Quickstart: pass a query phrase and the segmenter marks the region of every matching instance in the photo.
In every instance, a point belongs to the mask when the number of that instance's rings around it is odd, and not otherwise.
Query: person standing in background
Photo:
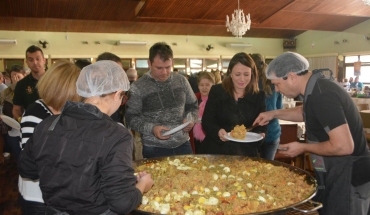
[[[1,92],[0,101],[1,104],[3,108],[2,109],[2,114],[7,116],[13,118],[12,109],[13,111],[13,101],[14,91],[16,84],[26,76],[26,73],[23,66],[15,65],[13,65],[10,70],[11,85],[7,88]],[[5,144],[11,148],[11,152],[14,154],[16,161],[18,158],[19,154],[21,150],[20,143],[20,133],[18,129],[13,128],[6,133],[8,134],[4,134],[4,136]]]
[[[27,66],[31,69],[31,73],[24,78],[18,82],[14,90],[13,104],[13,108],[12,112],[15,119],[20,122],[23,112],[29,105],[36,101],[39,97],[36,85],[38,81],[45,73],[45,68],[46,60],[44,57],[43,51],[38,47],[32,44],[26,51],[26,60]]]
[[[9,156],[10,154],[11,149],[9,147],[5,142],[5,137],[8,131],[8,126],[0,119],[0,157],[0,164],[4,162],[4,158]],[[7,85],[4,84],[4,78],[1,72],[0,74],[0,93],[7,88]],[[1,108],[3,108],[2,106]]]
[[[97,57],[97,62],[103,60],[108,60],[113,61],[119,65],[122,69],[123,65],[120,57],[112,53],[108,52],[105,52],[101,54]],[[122,105],[117,111],[110,116],[114,121],[118,122],[123,123],[123,119],[125,117],[120,114],[124,108]]]
[[[80,69],[72,63],[68,61],[58,61],[53,64],[47,73],[41,77],[37,85],[39,91],[40,99],[37,100],[26,109],[21,122],[21,138],[22,148],[27,145],[27,141],[33,136],[35,128],[40,122],[52,115],[57,115],[61,113],[61,109],[67,101],[80,101],[81,97],[76,94],[76,81],[80,73]],[[32,180],[28,178],[19,177],[19,183],[18,181],[20,196],[20,201],[23,213],[23,215],[36,215],[45,214],[45,206],[38,180]]]
[[[0,75],[0,93],[5,89],[8,87],[5,83],[4,80],[3,72],[4,73],[3,71]]]
[[[211,70],[211,73],[214,75],[215,79],[215,84],[221,84],[222,82],[221,75],[219,70]]]
[[[258,85],[260,90],[264,91],[266,99],[265,98],[266,107],[266,111],[282,109],[282,97],[281,93],[275,91],[275,86],[271,82],[266,76],[265,72],[267,67],[264,57],[260,54],[250,54],[255,63],[258,71],[258,75],[259,79]],[[267,134],[265,139],[263,143],[260,148],[260,157],[266,159],[270,160],[274,160],[275,155],[280,142],[281,128],[278,119],[272,119],[267,126]]]
[[[136,69],[132,68],[129,68],[126,72],[126,73],[128,77],[128,79],[130,83],[131,84],[138,79],[138,75]]]
[[[206,71],[204,72],[200,72],[198,75],[198,87],[200,91],[200,92],[195,94],[198,100],[199,108],[198,120],[196,122],[193,129],[194,143],[195,151],[198,155],[202,153],[202,149],[201,144],[205,137],[205,135],[204,131],[202,127],[202,118],[204,111],[208,98],[209,93],[211,88],[215,83],[215,79],[213,73],[211,73]]]
[[[355,89],[359,90],[357,91],[362,91],[363,87],[363,83],[361,82],[359,82],[359,76],[356,76],[354,82]]]
[[[198,117],[198,107],[197,100],[191,88],[189,83],[183,75],[172,73],[171,70],[173,63],[173,53],[171,47],[163,42],[157,42],[150,48],[148,64],[150,68],[149,72],[145,74],[131,85],[130,92],[130,98],[127,103],[126,121],[130,128],[140,133],[142,138],[143,148],[143,158],[150,158],[173,155],[192,154],[192,149],[189,140],[189,133]],[[174,128],[189,121],[189,124],[180,131],[169,135],[163,135],[164,132]]]

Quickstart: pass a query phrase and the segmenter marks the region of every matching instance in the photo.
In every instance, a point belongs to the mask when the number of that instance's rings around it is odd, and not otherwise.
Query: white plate
[[[170,130],[163,133],[162,136],[167,136],[179,131],[186,127],[190,122],[187,122]]]
[[[11,127],[15,129],[20,129],[20,124],[14,119],[8,116],[4,115],[0,115],[0,117],[4,123]]]
[[[230,136],[230,131],[228,134],[224,136],[227,139],[231,141],[240,142],[244,142],[246,143],[251,142],[255,142],[260,140],[264,138],[263,137],[261,134],[252,132],[247,132],[245,139],[236,139]]]

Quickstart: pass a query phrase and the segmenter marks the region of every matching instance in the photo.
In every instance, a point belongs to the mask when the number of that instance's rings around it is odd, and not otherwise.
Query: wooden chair
[[[360,112],[361,120],[362,118],[363,128],[366,129],[370,129],[370,113]],[[369,146],[370,148],[370,133],[365,132],[365,135]]]
[[[356,106],[359,112],[363,110],[369,110],[369,104],[365,103],[359,103],[361,104],[356,104]]]
[[[281,127],[281,131],[282,133],[280,137],[280,144],[284,144],[296,141],[298,140],[297,134],[298,129],[298,125],[296,124],[282,124]],[[287,163],[291,165],[296,166],[300,168],[304,168],[304,155],[295,157],[288,157],[283,155],[279,153],[279,149],[275,155],[275,160],[276,160]]]
[[[294,106],[299,106],[303,105],[303,101],[296,101],[296,105]]]

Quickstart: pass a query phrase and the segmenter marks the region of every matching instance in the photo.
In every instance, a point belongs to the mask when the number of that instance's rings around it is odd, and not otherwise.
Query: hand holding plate
[[[170,137],[170,135],[164,136],[162,136],[162,132],[170,130],[168,127],[162,126],[154,126],[153,129],[153,133],[156,138],[163,140],[169,139]]]
[[[195,123],[191,122],[183,129],[184,132],[188,132],[193,128],[194,124]],[[187,120],[185,119],[184,118],[183,123],[187,123]]]

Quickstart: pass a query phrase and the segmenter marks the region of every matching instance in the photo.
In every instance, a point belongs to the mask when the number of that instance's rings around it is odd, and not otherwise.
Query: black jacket
[[[224,90],[221,84],[217,84],[211,88],[202,119],[202,126],[207,136],[201,144],[204,151],[200,153],[215,154],[229,154],[233,155],[236,154],[241,155],[256,156],[257,149],[259,142],[254,145],[249,143],[238,143],[230,141],[222,142],[218,135],[219,130],[223,128],[229,133],[235,126],[243,124],[249,128],[260,113],[266,111],[265,102],[265,96],[263,90],[256,94],[248,94],[241,98],[237,101]],[[261,126],[253,129],[252,132],[261,133],[266,133],[267,129],[266,126]],[[249,148],[246,149],[245,146],[249,147],[253,145],[254,149],[254,152],[250,154],[244,150],[253,150]]]
[[[70,214],[99,214],[109,209],[120,214],[126,214],[137,207],[141,200],[143,194],[135,187],[136,179],[132,165],[132,153],[133,143],[132,136],[127,129],[119,125],[96,107],[90,104],[67,102],[61,115],[51,116],[41,122],[36,128],[34,134],[28,141],[19,161],[19,172],[22,177],[33,179],[40,179],[40,186],[45,204]]]

